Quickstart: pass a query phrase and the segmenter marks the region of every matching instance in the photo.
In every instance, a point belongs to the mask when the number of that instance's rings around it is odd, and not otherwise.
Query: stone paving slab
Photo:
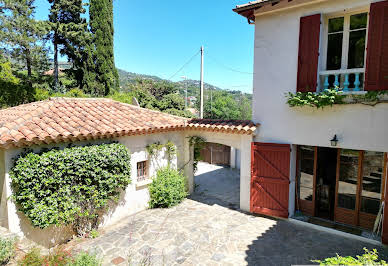
[[[286,220],[277,220],[248,214],[214,204],[207,204],[187,198],[182,204],[170,209],[159,209],[147,210],[124,219],[118,224],[108,229],[98,238],[84,241],[75,245],[76,250],[86,250],[95,252],[103,258],[104,265],[133,265],[276,265],[311,264],[311,259],[322,259],[337,253],[344,256],[362,254],[364,246],[370,249],[377,248],[382,258],[388,259],[388,250],[380,246],[376,246],[360,241],[317,230],[300,225],[294,224]]]

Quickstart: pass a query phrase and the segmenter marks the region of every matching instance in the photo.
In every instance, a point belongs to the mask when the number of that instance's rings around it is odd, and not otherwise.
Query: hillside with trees
[[[188,80],[177,82],[173,82],[154,76],[132,73],[116,69],[114,61],[113,44],[113,0],[47,0],[50,5],[49,15],[46,20],[36,20],[35,15],[35,0],[0,0],[0,93],[0,108],[4,108],[30,102],[42,100],[52,97],[109,97],[116,100],[132,104],[135,97],[140,106],[176,115],[188,117],[196,117],[199,103],[194,99],[199,99],[199,80]],[[210,84],[205,83],[205,106],[204,118],[234,119],[249,119],[251,115],[251,95],[242,93],[238,91],[227,91]],[[185,89],[191,100],[185,105]],[[66,58],[67,62],[58,61],[60,57]]]

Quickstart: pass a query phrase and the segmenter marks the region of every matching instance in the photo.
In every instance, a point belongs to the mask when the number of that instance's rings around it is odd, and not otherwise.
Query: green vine
[[[388,91],[369,91],[364,94],[351,94],[345,95],[342,90],[338,88],[332,89],[328,89],[318,93],[310,92],[302,92],[292,93],[290,92],[286,94],[287,102],[290,107],[301,106],[309,106],[319,108],[323,108],[327,106],[331,106],[335,104],[362,104],[369,105],[373,106],[380,103],[388,102],[388,99],[383,96],[388,94]]]
[[[176,146],[173,142],[169,141],[164,144],[162,144],[159,142],[153,143],[146,146],[146,150],[148,154],[150,159],[156,161],[154,162],[158,163],[158,160],[156,160],[157,155],[164,149],[165,149],[165,153],[167,157],[168,162],[168,166],[170,167],[172,159],[176,156],[177,152],[177,150]],[[157,168],[160,168],[159,164]]]
[[[294,93],[288,92],[287,97],[287,102],[290,107],[301,106],[309,106],[318,108],[322,108],[326,106],[331,106],[334,104],[340,104],[344,103],[343,99],[347,96],[341,95],[342,91],[338,89],[327,89],[322,92],[317,93],[309,92],[298,92]]]
[[[205,144],[206,140],[202,137],[198,136],[190,136],[192,137],[188,137],[190,147],[194,147],[194,153],[193,164],[193,168],[194,174],[197,170],[198,163],[202,158],[200,153]]]

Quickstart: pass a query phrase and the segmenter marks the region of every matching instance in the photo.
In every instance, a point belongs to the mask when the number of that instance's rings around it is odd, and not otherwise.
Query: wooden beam
[[[338,201],[338,195],[339,185],[340,167],[340,163],[341,149],[338,149],[337,152],[337,161],[336,178],[336,183],[335,196],[334,213],[334,221],[336,221],[336,216]]]
[[[359,151],[358,164],[358,169],[357,184],[356,197],[355,216],[355,225],[358,226],[359,226],[359,217],[361,197],[362,190],[363,174],[363,165],[364,151]]]
[[[314,161],[313,178],[313,198],[312,202],[313,206],[313,216],[317,215],[316,214],[316,192],[317,168],[318,152],[318,148],[316,145],[314,148]]]

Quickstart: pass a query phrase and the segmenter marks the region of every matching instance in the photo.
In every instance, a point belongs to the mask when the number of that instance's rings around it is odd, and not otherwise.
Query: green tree
[[[94,52],[95,58],[94,58],[96,74],[96,79],[100,85],[97,92],[100,95],[108,95],[111,90],[119,89],[119,79],[117,70],[114,61],[114,53],[113,48],[114,44],[113,9],[113,0],[90,0],[89,14],[90,18],[90,29],[93,36]]]
[[[21,63],[22,67],[27,70],[27,76],[29,85],[32,86],[32,80],[33,70],[41,73],[48,68],[48,50],[45,45],[44,37],[47,31],[47,23],[43,21],[39,21],[35,20],[34,15],[35,11],[34,0],[0,0],[0,41],[2,48],[3,46],[16,62]]]
[[[219,119],[240,119],[240,115],[241,115],[238,103],[232,96],[232,95],[225,91],[213,91],[211,98],[204,102],[204,118]]]
[[[78,71],[75,75],[78,80],[78,85],[81,85],[82,75],[82,68],[85,57],[85,46],[89,36],[86,19],[80,16],[85,13],[82,0],[48,0],[51,5],[49,17],[50,32],[49,36],[53,43],[54,51],[54,90],[57,91],[59,79],[58,78],[58,52],[62,55],[66,55],[69,61],[73,63],[73,70]]]
[[[0,108],[3,108],[29,102],[34,99],[34,91],[32,87],[24,85],[19,78],[15,76],[12,70],[11,63],[3,58],[0,58]]]

